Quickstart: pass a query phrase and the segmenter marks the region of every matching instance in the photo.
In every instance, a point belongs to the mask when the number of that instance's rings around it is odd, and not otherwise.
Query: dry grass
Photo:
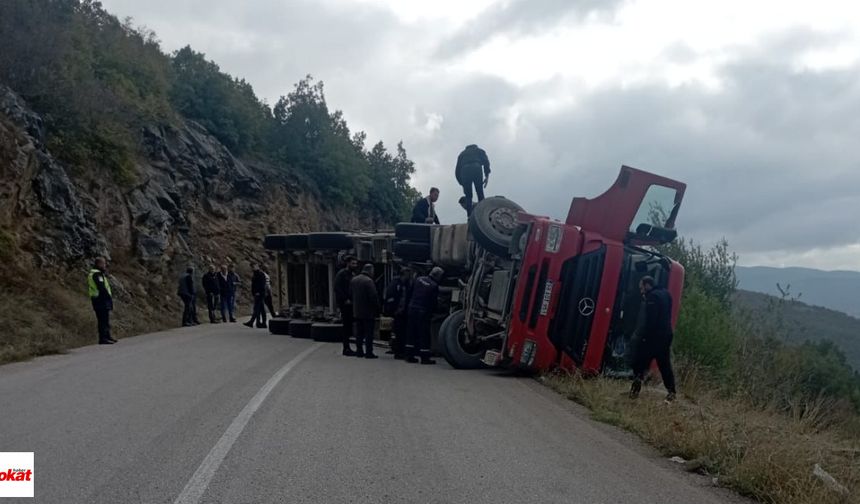
[[[720,397],[707,389],[692,373],[684,377],[683,384],[694,392],[692,399],[680,399],[671,405],[663,403],[663,389],[646,388],[638,401],[632,401],[625,396],[629,382],[603,378],[589,379],[565,375],[549,375],[542,378],[545,383],[567,397],[591,409],[596,420],[612,424],[633,432],[668,456],[680,456],[689,461],[686,468],[715,476],[721,485],[762,502],[788,504],[830,504],[857,502],[860,495],[860,438],[845,429],[845,423],[835,426],[824,403],[807,405],[789,414],[752,407],[737,399]],[[841,495],[812,475],[817,463],[850,491],[849,496]]]

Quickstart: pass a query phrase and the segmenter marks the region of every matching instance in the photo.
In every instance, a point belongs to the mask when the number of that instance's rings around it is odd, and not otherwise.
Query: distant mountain
[[[777,283],[784,288],[790,284],[790,293],[795,296],[800,295],[799,300],[807,304],[836,310],[860,318],[860,272],[848,271],[827,271],[805,268],[737,267],[736,271],[740,289],[778,296]]]
[[[786,324],[787,331],[782,336],[784,341],[797,344],[809,341],[829,340],[836,344],[845,354],[850,365],[860,372],[860,319],[852,317],[841,312],[806,304],[798,301],[781,303],[771,303],[777,299],[764,294],[740,290],[736,292],[735,302],[736,306],[754,311],[767,310],[774,306]]]

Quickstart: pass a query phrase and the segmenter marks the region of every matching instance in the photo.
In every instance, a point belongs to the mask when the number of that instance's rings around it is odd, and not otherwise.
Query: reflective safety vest
[[[88,276],[88,290],[90,298],[97,298],[99,295],[99,290],[94,277],[95,274],[101,273],[104,281],[105,288],[108,294],[112,297],[112,293],[109,281],[106,275],[100,271],[96,269],[92,269]]]

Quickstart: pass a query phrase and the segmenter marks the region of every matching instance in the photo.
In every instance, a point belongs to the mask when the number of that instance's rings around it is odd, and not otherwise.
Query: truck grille
[[[549,337],[555,346],[573,359],[579,366],[583,362],[589,339],[599,293],[606,253],[605,246],[598,250],[572,258],[565,262],[562,268],[561,277],[562,286],[556,315],[550,324]]]

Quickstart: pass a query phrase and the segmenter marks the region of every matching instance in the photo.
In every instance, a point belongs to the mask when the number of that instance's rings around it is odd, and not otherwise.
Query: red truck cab
[[[643,276],[650,275],[671,293],[673,300],[673,324],[679,312],[684,275],[684,267],[649,247],[670,242],[676,237],[674,224],[686,186],[680,182],[623,165],[614,184],[603,194],[593,199],[573,198],[566,222],[524,213],[517,214],[516,229],[511,233],[510,262],[505,264],[509,294],[499,322],[502,340],[481,339],[487,325],[468,321],[488,319],[480,314],[488,312],[477,302],[466,307],[467,328],[459,338],[467,342],[484,341],[482,362],[487,365],[511,367],[539,371],[557,368],[582,370],[589,373],[626,371],[625,356],[627,345],[636,327],[641,301],[638,284]]]

